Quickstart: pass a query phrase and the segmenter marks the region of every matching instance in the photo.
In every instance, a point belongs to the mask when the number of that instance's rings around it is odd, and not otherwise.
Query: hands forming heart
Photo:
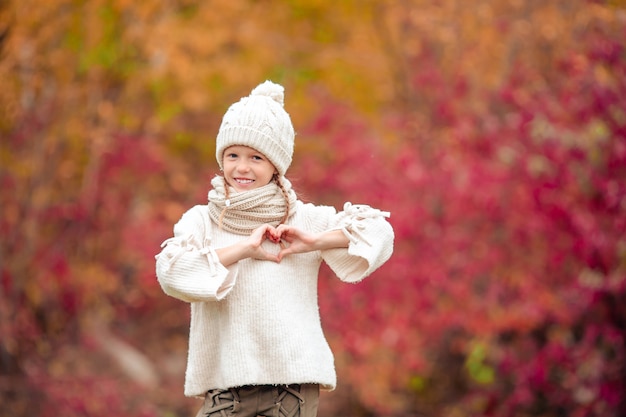
[[[313,250],[315,241],[314,236],[295,227],[286,225],[279,225],[277,228],[267,224],[259,227],[252,233],[248,241],[252,252],[250,257],[257,259],[279,262],[284,258],[290,254],[307,252]],[[276,255],[265,250],[262,246],[263,241],[268,241],[280,246],[280,250]]]

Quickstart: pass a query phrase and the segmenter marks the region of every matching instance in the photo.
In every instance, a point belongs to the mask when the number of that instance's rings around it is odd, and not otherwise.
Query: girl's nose
[[[240,172],[248,172],[249,170],[249,164],[244,161],[241,161],[237,166],[237,170]]]

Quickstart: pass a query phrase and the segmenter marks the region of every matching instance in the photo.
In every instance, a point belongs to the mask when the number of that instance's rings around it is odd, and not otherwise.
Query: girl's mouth
[[[255,181],[251,179],[239,178],[235,178],[235,180],[237,183],[245,185],[250,184],[254,182]]]

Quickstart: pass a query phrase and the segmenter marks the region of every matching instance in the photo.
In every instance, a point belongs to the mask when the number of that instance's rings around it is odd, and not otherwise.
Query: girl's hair
[[[291,210],[289,195],[282,182],[279,175],[275,174],[274,173],[273,179],[276,183],[280,189],[283,195],[285,202],[286,209],[285,212],[284,216],[281,220],[279,224],[282,224],[286,222],[289,216],[290,208]]]
[[[289,216],[289,213],[291,209],[289,195],[282,182],[278,174],[274,174],[272,179],[278,186],[282,192],[285,203],[286,208],[285,213],[279,224],[285,223]],[[230,188],[229,184],[225,180],[225,199],[228,200],[230,196]],[[221,228],[223,218],[227,209],[226,206],[222,211],[220,215],[219,222],[219,227]]]

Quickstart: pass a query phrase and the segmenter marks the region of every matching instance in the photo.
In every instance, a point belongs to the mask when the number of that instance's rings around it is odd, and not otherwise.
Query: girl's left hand
[[[333,230],[324,232],[317,234],[312,234],[295,227],[282,224],[270,232],[270,239],[275,242],[281,244],[281,250],[278,255],[278,261],[282,260],[287,255],[342,247],[348,247],[349,243],[348,239],[341,230]],[[285,242],[289,245],[285,246],[281,241]]]
[[[282,224],[273,231],[271,232],[273,241],[281,244],[281,250],[278,255],[278,261],[282,260],[286,256],[292,254],[309,252],[316,249],[315,245],[316,239],[314,235],[295,227]],[[288,244],[284,245],[283,241]]]

